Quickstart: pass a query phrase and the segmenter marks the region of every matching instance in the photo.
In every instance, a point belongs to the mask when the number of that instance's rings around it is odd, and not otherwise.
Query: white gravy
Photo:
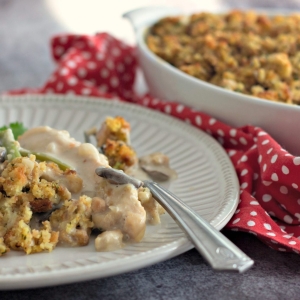
[[[53,129],[47,126],[37,127],[25,132],[18,140],[21,146],[22,147],[31,151],[42,152],[52,156],[61,161],[71,166],[83,180],[83,188],[81,193],[85,193],[89,194],[93,191],[95,191],[95,186],[101,178],[95,174],[95,169],[100,166],[109,167],[108,162],[105,156],[99,153],[93,145],[86,143],[81,143],[72,138],[67,131]]]

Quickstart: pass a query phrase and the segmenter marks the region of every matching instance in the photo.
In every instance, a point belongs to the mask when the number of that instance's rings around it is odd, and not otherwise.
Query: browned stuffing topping
[[[135,151],[127,144],[125,142],[121,141],[116,141],[110,140],[108,139],[105,144],[104,153],[108,159],[109,163],[112,167],[117,169],[124,170],[129,167],[137,163],[137,159]]]
[[[100,129],[95,133],[96,140],[97,142],[97,146],[102,148],[104,154],[108,159],[109,165],[114,168],[119,169],[124,171],[138,162],[137,156],[135,151],[130,145],[130,124],[123,118],[119,116],[113,117],[107,117],[102,124]]]
[[[119,116],[117,116],[113,118],[111,117],[107,117],[103,123],[100,129],[96,134],[97,144],[100,147],[105,143],[107,139],[114,140],[118,140],[127,143],[129,142],[130,124],[123,118]]]
[[[195,14],[188,18],[176,17],[164,18],[152,27],[146,39],[147,44],[151,51],[182,71],[190,75],[218,86],[234,91],[270,100],[293,104],[300,104],[300,13],[286,16],[268,16],[250,11],[244,12],[235,10],[225,14],[220,15],[208,13]]]

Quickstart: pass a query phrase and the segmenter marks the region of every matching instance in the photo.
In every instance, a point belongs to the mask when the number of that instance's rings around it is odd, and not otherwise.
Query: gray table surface
[[[300,299],[300,256],[293,253],[283,253],[272,250],[253,236],[245,233],[224,231],[224,234],[246,253],[256,261],[254,267],[243,274],[214,272],[194,249],[174,258],[140,270],[112,277],[73,284],[36,289],[9,291],[0,291],[0,300],[6,300],[28,299],[32,300],[41,299],[171,299],[256,299]],[[54,68],[49,49],[49,37],[56,33],[64,32],[64,29],[51,18],[42,1],[28,0],[0,0],[0,92],[21,87],[39,87],[48,77]],[[300,7],[298,1],[289,1],[289,4]],[[266,5],[272,5],[272,1],[266,1]],[[227,1],[236,4],[241,2],[233,1]]]

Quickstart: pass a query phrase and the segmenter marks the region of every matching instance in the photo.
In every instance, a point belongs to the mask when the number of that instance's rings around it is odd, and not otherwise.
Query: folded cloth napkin
[[[63,35],[55,36],[52,40],[52,53],[58,67],[43,87],[36,89],[26,89],[9,92],[9,94],[36,93],[52,93],[86,95],[104,97],[108,99],[117,97],[121,100],[127,101],[166,113],[187,122],[213,136],[226,150],[236,170],[240,184],[240,202],[234,215],[224,229],[247,232],[253,234],[274,249],[281,251],[293,251],[300,254],[300,157],[293,156],[285,150],[266,132],[260,128],[251,126],[235,128],[229,126],[208,115],[178,103],[160,100],[149,95],[138,97],[133,90],[137,65],[135,49],[106,33],[101,33],[94,36],[80,35]]]

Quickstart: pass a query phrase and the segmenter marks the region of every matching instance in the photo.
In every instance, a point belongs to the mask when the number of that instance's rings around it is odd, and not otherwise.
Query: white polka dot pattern
[[[57,63],[57,68],[43,87],[39,89],[30,89],[10,92],[12,94],[29,93],[59,93],[107,97],[106,98],[121,99],[154,109],[180,119],[204,131],[215,138],[226,150],[237,172],[240,183],[240,203],[235,215],[225,228],[229,229],[249,232],[256,235],[271,247],[280,251],[293,251],[300,254],[300,240],[294,237],[300,237],[300,189],[299,185],[300,157],[295,157],[288,153],[267,133],[258,127],[246,126],[239,128],[233,128],[221,122],[210,116],[175,102],[167,102],[150,96],[138,97],[133,90],[137,64],[134,48],[105,33],[101,33],[94,36],[78,35],[62,35],[52,38],[52,50],[53,56]],[[287,233],[291,236],[288,240],[282,236]],[[285,233],[282,232],[280,226],[285,226]]]

